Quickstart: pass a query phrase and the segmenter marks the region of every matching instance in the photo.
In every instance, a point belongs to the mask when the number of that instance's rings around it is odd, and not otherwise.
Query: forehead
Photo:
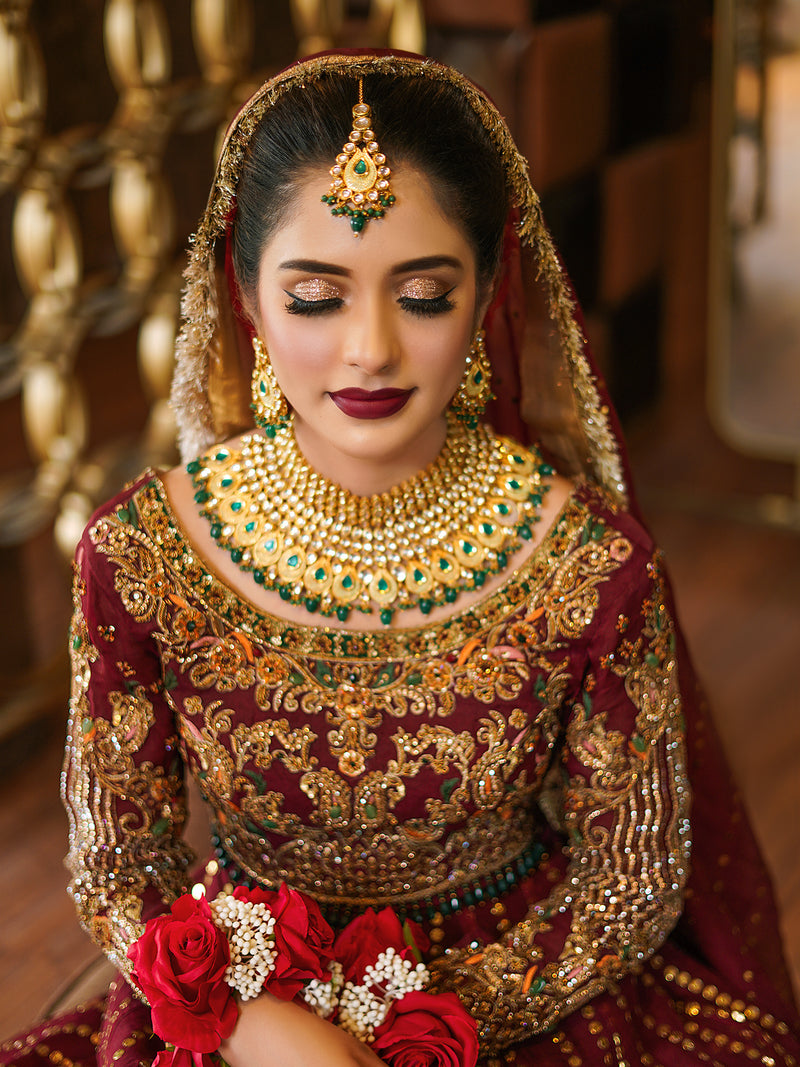
[[[354,235],[346,217],[332,216],[330,207],[320,199],[328,191],[330,176],[327,167],[309,171],[298,181],[287,218],[272,235],[262,252],[261,271],[276,269],[280,263],[290,259],[311,258],[345,266],[350,270],[368,273],[391,269],[391,265],[424,257],[447,255],[461,260],[467,270],[475,272],[475,257],[466,235],[437,201],[424,175],[411,167],[400,165],[393,168],[392,183],[396,201],[381,219],[369,220],[360,234]]]

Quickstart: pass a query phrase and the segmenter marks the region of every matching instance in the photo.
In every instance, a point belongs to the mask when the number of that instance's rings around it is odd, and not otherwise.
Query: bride
[[[163,1047],[132,971],[144,931],[196,880],[211,902],[229,888],[288,885],[314,899],[334,930],[368,909],[389,907],[427,932],[429,990],[454,993],[475,1021],[482,1061],[491,1064],[794,1064],[800,1048],[768,880],[718,749],[676,624],[662,561],[637,511],[616,418],[591,363],[569,282],[545,228],[524,162],[493,105],[460,74],[433,61],[402,55],[327,55],[298,63],[259,89],[229,129],[207,207],[190,251],[174,392],[186,467],[147,473],[94,515],[78,550],[72,642],[74,682],[64,793],[71,820],[71,888],[82,923],[120,970],[106,997],[1,1046],[0,1063],[150,1063]],[[217,1051],[233,1067],[380,1064],[370,1044],[292,1001],[263,994],[240,1003]],[[197,873],[182,839],[186,775],[194,777],[212,818],[214,850]]]

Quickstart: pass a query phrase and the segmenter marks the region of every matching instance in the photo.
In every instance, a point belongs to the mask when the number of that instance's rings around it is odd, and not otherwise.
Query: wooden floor
[[[634,433],[634,451],[648,515],[665,552],[675,582],[682,621],[716,710],[718,723],[776,881],[783,912],[787,951],[800,989],[800,701],[797,682],[800,653],[800,536],[729,517],[740,492],[751,495],[758,489],[790,489],[790,471],[772,465],[739,460],[709,438],[706,430],[689,436],[683,427],[648,425]],[[58,985],[95,954],[78,926],[65,891],[66,875],[62,866],[67,827],[57,798],[63,724],[60,720],[46,723],[13,758],[0,780],[0,899],[0,1040],[31,1021]]]

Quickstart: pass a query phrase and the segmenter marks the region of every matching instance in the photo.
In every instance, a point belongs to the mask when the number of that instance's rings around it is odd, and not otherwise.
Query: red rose
[[[397,1000],[393,1001],[385,1020],[375,1031],[373,1051],[391,1067],[475,1067],[478,1056],[477,1026],[474,1020],[464,1008],[455,993],[446,993],[437,995],[414,991]]]
[[[311,979],[327,979],[334,937],[333,931],[322,915],[318,905],[312,898],[282,883],[278,891],[256,889],[248,890],[239,887],[234,890],[234,897],[254,903],[264,903],[275,920],[274,932],[276,957],[274,968],[265,980],[263,988],[278,999],[291,1000]]]
[[[412,958],[415,963],[421,962],[429,947],[429,940],[420,926],[411,920],[401,924],[395,912],[388,906],[377,913],[370,908],[346,925],[337,937],[333,954],[343,967],[345,980],[361,985],[366,967],[374,964],[381,953],[391,946],[404,959]]]
[[[160,1051],[153,1062],[152,1067],[215,1067],[215,1060],[205,1053],[195,1052],[179,1048],[172,1048],[165,1051]]]
[[[238,1019],[238,1009],[224,977],[230,960],[227,938],[213,923],[210,907],[204,896],[198,901],[187,893],[172,905],[171,912],[148,920],[143,935],[128,949],[128,957],[132,960],[134,978],[150,1004],[153,1029],[158,1036],[181,1049],[200,1053],[216,1051],[222,1040],[231,1034]]]

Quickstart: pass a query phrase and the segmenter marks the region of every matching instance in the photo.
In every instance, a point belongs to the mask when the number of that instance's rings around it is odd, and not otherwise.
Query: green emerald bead
[[[243,552],[241,548],[233,548],[230,554],[231,558],[234,563],[239,564],[243,557]]]
[[[200,490],[194,494],[194,498],[195,502],[199,504],[205,503],[210,498],[210,494],[204,490]]]
[[[475,587],[480,588],[485,583],[486,577],[486,572],[481,570],[474,572],[473,580]]]
[[[349,607],[341,605],[336,608],[336,616],[340,621],[344,621],[348,618],[349,614]]]
[[[393,613],[390,609],[383,609],[380,613],[380,619],[383,625],[390,625],[392,621]]]
[[[190,475],[194,475],[198,473],[201,468],[201,463],[197,460],[193,460],[187,464],[186,470]]]
[[[279,594],[281,598],[285,601],[291,600],[292,593],[290,588],[286,586],[281,586],[279,589]]]
[[[222,532],[222,525],[218,523],[213,523],[210,528],[210,534],[212,538],[216,540],[221,536]]]
[[[312,613],[317,611],[320,603],[319,598],[310,597],[305,599],[304,604],[307,610]]]
[[[387,199],[389,204],[393,204],[395,203],[395,199],[394,195],[389,195]]]
[[[264,584],[266,576],[264,574],[260,569],[254,569],[253,572],[253,577],[254,581],[258,584]]]
[[[526,540],[530,540],[532,537],[532,532],[530,528],[527,524],[523,524],[518,530],[519,536]]]
[[[419,602],[419,608],[422,613],[426,615],[430,613],[433,607],[433,601],[429,599],[421,599]]]
[[[446,602],[451,603],[455,602],[457,595],[457,590],[450,588],[445,589],[444,597]]]
[[[529,499],[532,504],[537,507],[541,506],[543,500],[542,495],[538,493],[535,493],[530,495]]]
[[[497,552],[497,564],[500,569],[506,568],[507,563],[507,554],[504,552]]]
[[[267,438],[272,439],[276,436],[276,428],[273,424],[268,424],[264,426],[265,434]]]
[[[353,215],[350,220],[351,229],[355,233],[361,232],[364,226],[365,219],[360,215]]]
[[[355,164],[354,169],[355,173],[361,175],[367,172],[367,166],[366,162],[362,158]]]
[[[539,465],[539,473],[545,476],[552,476],[555,472],[554,468],[550,464],[544,463]]]

